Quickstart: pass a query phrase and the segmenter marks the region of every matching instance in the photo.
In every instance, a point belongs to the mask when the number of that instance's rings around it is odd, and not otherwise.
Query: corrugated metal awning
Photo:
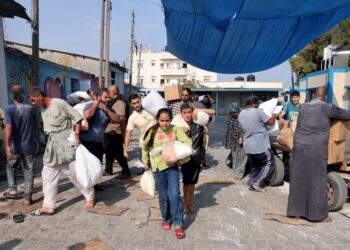
[[[28,15],[27,16],[26,10],[23,6],[16,2],[12,0],[0,0],[0,15],[1,17],[14,18],[15,16],[31,21],[31,20]]]

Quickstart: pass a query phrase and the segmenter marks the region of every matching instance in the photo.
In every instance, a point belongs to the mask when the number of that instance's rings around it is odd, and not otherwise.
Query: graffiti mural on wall
[[[62,71],[57,73],[56,74],[53,78],[51,76],[47,76],[44,81],[44,88],[45,92],[49,94],[51,97],[56,98],[63,98],[63,93],[62,89],[63,89],[64,78],[69,76],[68,72],[65,70]]]

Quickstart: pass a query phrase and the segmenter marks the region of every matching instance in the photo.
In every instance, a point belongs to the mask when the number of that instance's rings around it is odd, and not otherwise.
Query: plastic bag
[[[103,168],[102,168],[100,160],[88,151],[84,146],[80,144],[77,148],[76,151],[76,177],[79,184],[84,188],[90,188],[97,184],[100,180],[102,176],[103,172]]]
[[[171,124],[172,125],[177,126],[175,127],[185,128],[189,129],[189,126],[187,122],[182,118],[181,114],[179,114],[175,116],[172,121]]]
[[[140,184],[142,191],[151,196],[154,196],[155,194],[155,180],[153,176],[152,170],[150,169],[146,171],[145,171],[140,180]]]
[[[148,95],[144,98],[142,100],[142,107],[147,111],[153,115],[155,118],[159,109],[166,108],[167,108],[167,103],[165,100],[156,90],[152,89]]]
[[[197,117],[192,121],[201,126],[206,126],[208,124],[209,120],[209,115],[206,113],[202,111],[198,111],[197,113]]]

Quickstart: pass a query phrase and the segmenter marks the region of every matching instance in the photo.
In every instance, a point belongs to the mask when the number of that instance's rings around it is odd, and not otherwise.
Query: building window
[[[181,63],[177,63],[177,68],[180,69],[182,65]]]
[[[156,82],[156,77],[154,76],[151,77],[151,82],[154,83]]]
[[[205,82],[209,82],[211,78],[210,76],[204,76],[204,80]]]
[[[71,93],[73,93],[80,90],[79,82],[78,79],[75,79],[71,78]]]
[[[160,63],[160,68],[163,69],[164,67],[164,63]]]
[[[170,83],[170,79],[166,79],[166,82],[169,83]]]
[[[143,84],[144,80],[143,78],[140,78],[140,83]]]
[[[116,72],[112,71],[111,72],[111,84],[114,85],[115,83]]]
[[[160,79],[160,84],[163,85],[165,84],[165,80],[164,79]]]
[[[167,68],[170,68],[171,66],[170,62],[169,64],[168,62],[166,65]]]
[[[151,66],[154,67],[155,65],[155,60],[152,60],[151,62]]]
[[[183,63],[182,66],[182,68],[187,68],[187,63]]]

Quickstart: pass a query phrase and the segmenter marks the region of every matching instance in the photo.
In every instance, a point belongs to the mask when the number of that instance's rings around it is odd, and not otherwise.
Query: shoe
[[[32,199],[23,199],[23,204],[28,205],[28,206],[32,204]]]
[[[17,197],[17,192],[15,191],[9,191],[5,193],[4,192],[4,196],[7,198],[12,199],[16,199]]]
[[[131,177],[130,173],[128,174],[121,173],[118,177],[118,179],[130,179]]]
[[[255,185],[250,185],[249,188],[249,190],[257,192],[262,192],[263,193],[267,191],[267,190],[259,186]]]
[[[112,176],[113,174],[113,172],[108,171],[104,171],[103,176]]]
[[[182,239],[185,238],[185,232],[182,227],[176,227],[175,231],[176,235],[177,240],[178,239]]]
[[[163,230],[166,230],[167,231],[171,229],[171,223],[166,222],[162,222],[161,226]]]

